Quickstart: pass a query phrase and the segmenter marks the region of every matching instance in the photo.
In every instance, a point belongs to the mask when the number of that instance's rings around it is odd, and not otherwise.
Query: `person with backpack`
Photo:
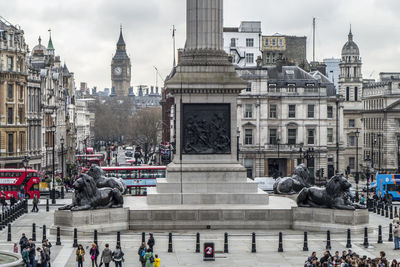
[[[146,244],[143,242],[141,246],[140,246],[138,250],[139,260],[141,263],[142,267],[145,267],[146,261],[144,260],[144,256],[146,252]]]
[[[99,253],[99,251],[97,245],[94,243],[93,243],[91,248],[89,252],[91,260],[92,266],[93,267],[95,266],[98,267],[97,260]]]
[[[115,250],[112,253],[112,258],[115,264],[115,267],[122,267],[122,262],[124,262],[124,254],[121,249],[119,245],[117,245]]]
[[[147,242],[147,244],[151,250],[152,252],[153,250],[153,248],[155,244],[155,240],[152,233],[149,233],[149,238]]]
[[[109,244],[105,244],[105,249],[102,251],[100,264],[101,266],[104,262],[105,267],[109,267],[109,265],[112,260],[112,252],[109,248]]]
[[[155,262],[154,256],[151,249],[149,248],[147,248],[146,253],[144,257],[145,263],[146,261],[145,267],[154,267],[154,260]]]

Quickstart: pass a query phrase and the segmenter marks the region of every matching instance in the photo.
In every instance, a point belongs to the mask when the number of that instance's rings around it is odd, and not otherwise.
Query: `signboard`
[[[215,261],[215,249],[214,251],[215,246],[213,242],[206,242],[205,244],[204,242],[203,257],[203,261]]]
[[[123,180],[127,186],[155,186],[156,184],[156,179],[123,179]]]

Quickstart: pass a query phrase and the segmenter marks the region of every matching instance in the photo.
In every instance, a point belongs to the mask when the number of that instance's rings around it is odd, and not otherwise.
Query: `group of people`
[[[144,241],[141,245],[138,250],[139,260],[142,266],[143,267],[160,267],[160,259],[157,254],[154,254],[155,239],[152,233],[149,233],[149,238],[147,242],[147,245]]]
[[[337,250],[333,256],[329,251],[325,251],[322,257],[318,259],[316,252],[312,252],[311,256],[307,260],[304,266],[307,267],[399,267],[400,265],[394,258],[391,263],[386,259],[386,255],[384,251],[380,251],[380,257],[375,258],[371,258],[366,256],[361,256],[355,253],[350,249],[347,251],[343,250],[341,256]]]
[[[22,259],[27,267],[50,267],[50,260],[51,250],[52,244],[46,239],[42,241],[42,247],[36,247],[35,243],[34,243],[32,238],[28,239],[24,233],[23,233],[20,239],[19,243]],[[14,252],[18,254],[18,249],[17,244],[14,244]]]
[[[100,266],[104,264],[105,267],[109,267],[111,262],[115,262],[115,267],[122,267],[122,263],[125,261],[124,257],[124,253],[118,244],[113,252],[109,247],[109,243],[105,244],[105,247],[100,254],[97,244],[93,243],[91,249],[90,247],[89,254],[90,258],[92,267],[99,267],[98,262],[98,258],[100,255]],[[79,244],[76,253],[76,260],[78,264],[78,267],[83,267],[83,263],[85,260],[85,254],[86,254],[85,250],[81,244]]]
[[[6,196],[4,192],[0,192],[0,202],[2,206],[2,212],[4,212],[9,209],[8,202],[7,204]],[[18,192],[17,198],[12,194],[11,193],[10,200],[10,207],[15,205],[19,200],[24,199],[24,195],[21,194],[21,192]]]

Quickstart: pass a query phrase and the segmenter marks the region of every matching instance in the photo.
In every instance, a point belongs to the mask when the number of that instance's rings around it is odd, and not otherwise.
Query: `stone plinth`
[[[66,235],[71,235],[74,228],[77,228],[79,232],[87,232],[92,234],[95,229],[99,232],[104,232],[123,231],[129,229],[128,219],[129,209],[127,208],[117,208],[115,209],[103,209],[79,211],[60,210],[56,210],[54,214],[54,224],[51,228],[51,232],[55,233],[56,228],[58,225],[61,229],[61,234]]]
[[[351,229],[353,233],[354,232],[363,232],[365,227],[367,227],[369,222],[369,217],[368,210],[365,209],[352,211],[348,210],[326,209],[322,208],[311,208],[295,207],[293,210],[293,224],[292,228],[295,230],[314,231],[325,231],[329,230],[333,233],[338,232],[343,232],[347,229]]]

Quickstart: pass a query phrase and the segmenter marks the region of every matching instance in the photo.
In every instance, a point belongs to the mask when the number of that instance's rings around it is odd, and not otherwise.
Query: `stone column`
[[[185,50],[200,49],[223,50],[223,0],[187,0],[187,42],[186,40]]]

